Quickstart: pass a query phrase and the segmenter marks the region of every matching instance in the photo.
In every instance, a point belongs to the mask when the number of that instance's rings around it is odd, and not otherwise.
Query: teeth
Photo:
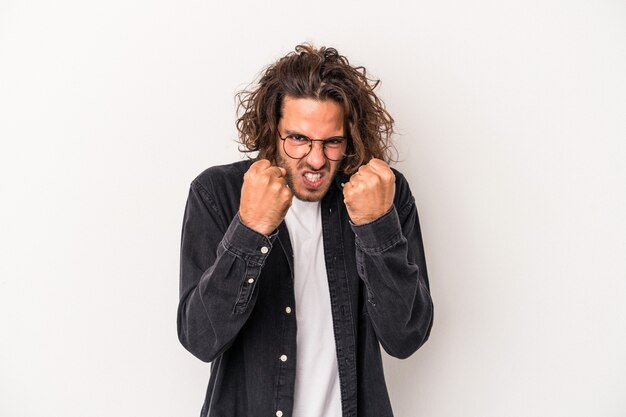
[[[305,176],[308,180],[313,182],[317,181],[321,178],[321,174],[317,173],[319,174],[306,173]]]

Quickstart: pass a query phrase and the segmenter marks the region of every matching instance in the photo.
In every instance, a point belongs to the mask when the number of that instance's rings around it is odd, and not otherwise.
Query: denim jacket
[[[243,176],[253,161],[242,161],[233,164],[208,168],[191,183],[182,226],[180,281],[180,298],[177,323],[179,340],[185,348],[202,361],[211,362],[211,373],[201,417],[292,417],[297,355],[296,336],[296,313],[293,280],[293,254],[285,222],[270,237],[256,232],[240,222],[238,212]],[[420,229],[414,198],[404,177],[395,169],[396,189],[393,207],[385,215],[370,223],[356,226],[350,222],[343,200],[342,185],[349,179],[339,172],[321,202],[324,251],[329,287],[340,384],[343,417],[391,417],[392,412],[383,373],[380,345],[393,357],[407,358],[427,340],[432,326],[433,312]]]

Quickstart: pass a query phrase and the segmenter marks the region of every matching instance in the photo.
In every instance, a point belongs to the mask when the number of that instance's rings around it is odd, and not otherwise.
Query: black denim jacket
[[[210,378],[201,417],[292,417],[297,354],[296,343],[296,316],[292,272],[293,254],[285,222],[270,237],[259,234],[241,223],[238,212],[243,176],[252,161],[241,162],[207,169],[192,182],[183,220],[181,252],[180,295],[177,326],[180,343],[200,360],[212,362]],[[428,338],[432,324],[433,312],[420,229],[414,200],[404,176],[394,170],[396,181],[394,205],[388,213],[373,222],[358,226],[351,224],[344,205],[341,184],[348,179],[339,173],[322,201],[322,222],[325,260],[328,278],[339,374],[343,417],[382,417],[393,416],[384,379],[379,343],[392,356],[406,358],[418,349]]]

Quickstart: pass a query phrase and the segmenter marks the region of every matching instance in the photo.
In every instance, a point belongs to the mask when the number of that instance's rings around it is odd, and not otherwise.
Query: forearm
[[[413,202],[401,208],[401,217],[393,206],[389,212],[373,222],[359,226],[352,226],[356,236],[357,271],[366,285],[367,299],[366,306],[368,314],[381,344],[390,355],[402,358],[407,357],[420,347],[428,338],[432,324],[433,306],[430,294],[417,215]]]
[[[179,338],[184,347],[203,361],[211,361],[229,347],[247,320],[255,302],[257,281],[267,256],[270,253],[275,236],[267,237],[252,230],[241,223],[238,214],[234,217],[225,232],[220,231],[219,223],[213,213],[202,200],[202,190],[191,190],[184,218],[181,250],[180,297],[177,322]]]

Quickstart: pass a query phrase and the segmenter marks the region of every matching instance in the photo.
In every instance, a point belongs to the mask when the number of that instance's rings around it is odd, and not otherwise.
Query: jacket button
[[[287,357],[286,355],[282,355],[281,354],[280,359],[282,362],[286,362],[287,361]]]
[[[281,417],[283,416],[283,412],[281,410],[277,410],[279,411],[276,411],[276,415],[277,417]]]
[[[268,247],[266,246],[262,246],[260,250],[262,254],[267,254],[269,251]]]
[[[292,310],[291,307],[286,307],[285,310],[286,313],[289,314],[290,314]]]

